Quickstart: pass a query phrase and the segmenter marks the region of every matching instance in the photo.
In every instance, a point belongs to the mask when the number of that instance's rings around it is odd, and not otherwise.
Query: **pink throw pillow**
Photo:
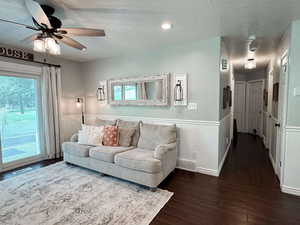
[[[119,134],[118,127],[116,126],[105,126],[104,130],[103,141],[103,145],[106,146],[119,146],[118,141],[119,143],[119,139],[118,134]]]

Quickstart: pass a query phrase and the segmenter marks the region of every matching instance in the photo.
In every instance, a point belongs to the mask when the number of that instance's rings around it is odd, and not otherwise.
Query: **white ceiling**
[[[74,38],[87,46],[88,50],[83,52],[64,46],[62,50],[62,57],[80,61],[86,61],[98,58],[108,57],[169,45],[220,36],[226,36],[232,48],[231,54],[233,58],[240,58],[245,52],[244,42],[248,35],[253,34],[263,39],[262,43],[268,43],[279,37],[293,19],[300,19],[300,0],[294,0],[191,0],[187,1],[179,0],[81,0],[41,0],[37,2],[47,3],[57,9],[56,16],[63,21],[64,26],[97,28],[105,29],[107,36],[103,38],[94,38],[78,37]],[[0,0],[0,18],[12,20],[23,23],[32,24],[30,16],[25,7],[23,0]],[[27,48],[33,48],[20,41],[33,32],[11,24],[0,23],[1,36],[0,43]],[[175,25],[171,31],[161,31],[160,24],[165,21],[170,21]],[[270,52],[273,48],[265,46],[265,50],[261,49],[262,55]]]

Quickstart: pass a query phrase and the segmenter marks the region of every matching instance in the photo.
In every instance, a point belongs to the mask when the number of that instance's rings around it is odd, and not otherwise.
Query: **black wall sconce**
[[[105,101],[106,100],[105,95],[105,93],[104,86],[101,86],[97,88],[96,97],[97,95],[97,100],[100,101]]]
[[[181,80],[177,80],[176,83],[174,90],[174,99],[176,102],[181,101],[183,101],[183,90]]]

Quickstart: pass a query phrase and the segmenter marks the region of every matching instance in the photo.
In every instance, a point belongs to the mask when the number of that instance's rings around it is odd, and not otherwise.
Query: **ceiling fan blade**
[[[58,32],[62,34],[72,35],[77,36],[97,36],[101,37],[105,36],[105,31],[101,29],[97,29],[81,28],[60,28],[62,29],[58,29]]]
[[[40,34],[38,33],[31,35],[30,36],[25,38],[24,40],[23,38],[23,42],[30,42],[35,40],[39,38]]]
[[[47,16],[41,7],[40,4],[32,0],[25,0],[25,3],[28,10],[32,16],[40,25],[47,26],[47,28],[52,29],[52,27],[49,20]]]
[[[17,25],[24,26],[24,27],[29,29],[38,31],[40,29],[35,28],[35,27],[20,23],[16,22],[3,19],[0,19],[0,21],[9,23]]]
[[[63,43],[71,47],[81,50],[85,50],[87,49],[86,46],[85,46],[71,38],[64,35],[58,36],[59,35],[55,35],[55,39],[58,41]]]

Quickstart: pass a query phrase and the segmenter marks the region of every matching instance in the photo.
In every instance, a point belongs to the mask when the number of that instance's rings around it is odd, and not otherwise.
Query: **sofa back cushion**
[[[140,136],[138,144],[138,147],[144,149],[155,150],[156,147],[161,144],[167,144],[171,143],[176,142],[176,125],[163,125],[147,124],[141,123],[140,128]]]
[[[105,120],[98,118],[96,118],[94,122],[94,125],[97,126],[109,126],[107,125],[111,126],[115,126],[117,122],[117,120]]]
[[[118,127],[125,128],[134,128],[135,130],[134,135],[133,133],[132,139],[131,146],[137,146],[139,140],[140,132],[140,121],[130,121],[118,120],[117,125]]]

